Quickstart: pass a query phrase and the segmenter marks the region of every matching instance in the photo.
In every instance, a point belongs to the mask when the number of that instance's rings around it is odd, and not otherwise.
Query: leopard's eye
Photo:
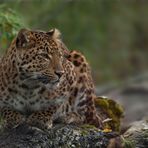
[[[40,52],[42,53],[37,54],[38,58],[42,60],[49,61],[51,60],[51,57],[46,53]]]

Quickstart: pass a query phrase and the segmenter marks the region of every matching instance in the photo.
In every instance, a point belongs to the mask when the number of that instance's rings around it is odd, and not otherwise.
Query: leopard
[[[26,123],[32,126],[38,127],[42,129],[49,129],[53,127],[54,123],[58,122],[62,122],[66,124],[73,124],[71,123],[80,124],[91,124],[99,128],[103,127],[102,121],[96,112],[94,101],[95,95],[94,90],[94,86],[89,65],[86,60],[84,56],[80,52],[76,51],[70,51],[66,46],[62,40],[60,31],[57,29],[52,29],[49,31],[32,30],[24,28],[25,29],[21,29],[13,40],[3,56],[0,62],[0,117],[3,119],[5,128],[13,128],[23,123]]]

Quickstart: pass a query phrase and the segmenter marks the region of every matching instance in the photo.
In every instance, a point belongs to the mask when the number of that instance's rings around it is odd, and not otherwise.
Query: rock
[[[40,147],[47,148],[59,148],[57,147],[64,148],[70,148],[68,147],[75,148],[98,148],[102,147],[103,148],[107,147],[108,144],[110,139],[116,136],[117,136],[117,134],[112,132],[105,132],[101,131],[95,127],[86,125],[79,127],[75,125],[64,125],[58,124],[56,125],[51,129],[47,131],[43,131],[39,129],[34,127],[30,127],[30,126],[26,124],[23,124],[11,130],[5,130],[0,133],[0,147],[3,148],[42,148]]]
[[[139,121],[132,123],[130,128],[123,134],[123,141],[124,147],[135,148],[144,148],[148,147],[148,117],[147,119]]]

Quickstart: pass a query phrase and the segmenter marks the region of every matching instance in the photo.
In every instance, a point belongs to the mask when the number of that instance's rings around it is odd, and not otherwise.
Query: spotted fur
[[[102,127],[101,119],[97,116],[96,111],[94,105],[94,87],[92,81],[90,70],[85,58],[81,53],[74,51],[70,53],[69,52],[64,44],[59,37],[60,33],[58,30],[54,29],[48,32],[38,31],[33,31],[25,29],[21,29],[17,36],[12,42],[9,48],[4,56],[0,62],[0,113],[2,117],[6,122],[6,125],[12,127],[17,125],[25,121],[32,125],[42,127],[48,128],[52,127],[53,121],[59,120],[66,123],[87,123],[92,124],[98,127]]]

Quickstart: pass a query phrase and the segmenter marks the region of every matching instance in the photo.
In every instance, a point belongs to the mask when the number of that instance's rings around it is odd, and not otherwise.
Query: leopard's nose
[[[62,75],[63,75],[64,71],[55,71],[55,73],[60,79]]]

